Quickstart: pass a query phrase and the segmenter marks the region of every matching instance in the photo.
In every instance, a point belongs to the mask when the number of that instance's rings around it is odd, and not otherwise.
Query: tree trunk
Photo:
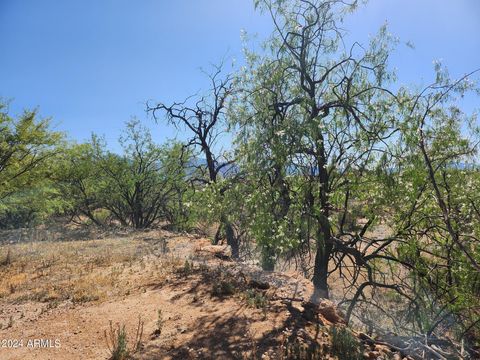
[[[221,222],[218,227],[212,243],[214,244],[212,245],[218,245],[219,242],[221,238],[221,233],[223,225],[223,223]]]
[[[231,248],[231,254],[232,258],[237,259],[239,258],[239,246],[238,241],[235,236],[235,234],[233,228],[231,224],[227,222],[225,222],[225,231],[226,235],[227,243]]]
[[[333,250],[333,243],[331,238],[332,236],[330,223],[328,219],[328,208],[324,206],[323,211],[326,216],[320,216],[317,220],[318,222],[316,235],[317,241],[317,245],[313,278],[313,282],[315,289],[315,295],[317,299],[322,298],[329,298],[329,292],[327,280],[328,276],[328,268],[330,256]]]
[[[268,271],[272,271],[274,270],[275,262],[275,256],[274,249],[270,246],[264,246],[261,250],[261,263],[262,269]]]
[[[231,248],[231,254],[232,258],[237,259],[239,258],[239,244],[238,240],[235,235],[232,225],[229,223],[223,214],[220,220],[220,224],[213,240],[213,244],[216,245],[218,244],[221,238],[222,234],[222,229],[224,229],[227,243]]]
[[[315,292],[314,296],[317,300],[321,298],[329,298],[329,292],[327,280],[328,276],[328,268],[329,258],[331,250],[331,245],[326,245],[321,241],[317,241],[317,249],[315,259],[313,282],[315,288]]]

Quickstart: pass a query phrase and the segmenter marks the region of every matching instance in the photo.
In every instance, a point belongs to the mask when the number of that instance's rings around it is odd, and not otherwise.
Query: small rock
[[[334,324],[338,324],[339,323],[344,324],[347,322],[340,316],[339,316],[337,312],[335,307],[326,307],[324,308],[320,308],[320,314],[326,319]]]
[[[391,350],[389,347],[382,345],[376,345],[375,347],[375,351],[376,351],[386,354],[391,354],[392,351]]]

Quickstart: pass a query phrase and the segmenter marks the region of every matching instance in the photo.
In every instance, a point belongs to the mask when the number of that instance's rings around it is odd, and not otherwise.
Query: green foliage
[[[358,341],[347,328],[343,327],[337,327],[333,326],[330,331],[331,339],[331,353],[339,359],[346,360],[359,360],[364,359],[360,351],[360,346]]]
[[[53,215],[60,214],[63,210],[63,202],[59,198],[58,193],[51,181],[47,179],[39,179],[29,187],[18,191],[6,197],[0,205],[0,228],[8,229],[9,228],[16,228],[34,226],[46,221]]]
[[[425,88],[420,95],[412,94],[405,89],[401,89],[402,99],[400,128],[401,136],[393,147],[395,161],[390,163],[390,176],[384,177],[385,200],[391,204],[391,225],[403,240],[396,248],[395,256],[403,263],[409,266],[409,287],[416,295],[416,311],[410,312],[408,320],[420,331],[428,333],[440,331],[446,328],[455,330],[461,337],[478,338],[480,330],[477,324],[480,315],[474,310],[479,301],[478,280],[479,262],[478,231],[480,224],[478,215],[479,201],[477,188],[480,184],[477,165],[473,165],[477,156],[478,130],[476,115],[470,116],[462,112],[457,106],[457,98],[474,89],[474,85],[466,78],[455,80],[450,79],[445,69],[436,63],[437,82],[434,86]]]
[[[284,353],[282,359],[287,360],[322,360],[326,358],[326,355],[321,345],[316,342],[312,342],[311,344],[307,344],[304,340],[297,337],[292,338],[294,339],[290,338],[283,344],[283,349]]]
[[[96,137],[93,137],[91,143],[77,144],[72,144],[64,148],[62,152],[56,157],[54,176],[56,186],[64,202],[64,208],[66,213],[75,217],[85,217],[95,224],[100,225],[107,220],[103,215],[103,219],[97,217],[99,211],[105,206],[104,195],[107,191],[108,184],[104,176],[102,176],[102,170],[99,162],[96,156],[97,148],[103,146]]]
[[[113,326],[111,321],[110,324],[110,333],[105,332],[105,336],[108,344],[110,348],[111,353],[110,360],[126,360],[130,358],[130,353],[128,349],[127,336],[127,332],[124,325],[120,326],[119,324],[116,329]]]
[[[160,218],[173,217],[174,214],[169,213],[169,202],[175,195],[176,187],[184,175],[184,164],[182,158],[174,159],[170,158],[171,152],[167,147],[161,148],[154,144],[149,131],[136,120],[128,122],[125,132],[120,140],[124,153],[122,157],[101,149],[96,155],[105,178],[110,196],[105,196],[106,206],[123,225],[130,225],[136,228],[146,228],[157,222]],[[172,166],[172,161],[176,161],[176,166]]]
[[[210,95],[199,99],[195,106],[159,104],[149,111],[165,113],[168,122],[189,130],[188,144],[172,143],[157,145],[148,130],[133,118],[120,138],[121,153],[110,152],[104,140],[96,136],[86,144],[63,144],[61,134],[51,131],[48,119],[39,119],[35,111],[26,111],[16,119],[9,116],[5,102],[0,102],[0,228],[34,226],[61,212],[80,222],[99,225],[118,224],[138,229],[167,224],[174,230],[192,230],[199,221],[219,226],[233,248],[235,239],[252,240],[263,268],[272,271],[278,258],[314,253],[313,284],[327,296],[329,270],[348,270],[349,291],[354,292],[347,318],[356,304],[367,298],[379,309],[386,298],[400,306],[402,297],[405,307],[392,314],[412,325],[412,331],[430,334],[452,325],[458,336],[473,342],[480,338],[478,303],[480,298],[480,176],[478,164],[479,129],[477,116],[464,113],[458,106],[458,99],[479,89],[469,76],[452,80],[445,67],[436,62],[434,84],[418,91],[396,85],[395,71],[389,70],[388,59],[397,42],[383,25],[364,47],[348,41],[339,25],[357,5],[357,1],[254,0],[255,7],[273,17],[274,32],[257,53],[246,50],[246,66],[235,75],[220,79],[221,67],[210,78],[212,86]],[[358,359],[357,343],[344,328],[332,329],[333,353],[343,359]],[[224,127],[235,130],[233,152],[215,151]],[[249,306],[264,308],[268,301],[263,294],[250,289],[245,296]],[[230,282],[221,281],[214,285],[213,294],[227,295],[234,292]],[[227,176],[221,171],[234,154],[237,173]],[[370,234],[379,223],[389,229],[388,234]],[[121,328],[115,335],[121,353],[124,349]],[[188,260],[180,272],[187,276],[193,269]],[[198,164],[200,154],[205,162]]]
[[[114,326],[111,320],[110,322],[109,331],[105,330],[104,334],[107,346],[110,352],[110,360],[126,360],[131,359],[133,354],[137,352],[141,348],[142,344],[143,330],[144,324],[140,317],[139,317],[136,329],[135,337],[132,342],[131,346],[129,346],[127,333],[125,325],[116,324],[116,326]]]
[[[245,300],[248,306],[253,308],[262,309],[266,309],[269,303],[269,301],[266,295],[261,292],[257,291],[254,289],[247,289],[245,292]]]
[[[186,168],[189,156],[181,144],[175,143],[165,145],[161,147],[154,144],[149,131],[135,119],[127,123],[125,131],[120,140],[124,154],[119,155],[106,150],[106,143],[94,135],[90,143],[74,145],[66,149],[59,158],[57,163],[56,182],[63,198],[67,201],[66,206],[67,211],[74,216],[87,218],[97,225],[102,225],[111,220],[119,221],[120,225],[144,228],[157,224],[162,220],[168,221],[179,229],[188,228],[188,209],[185,202],[189,188],[186,182]]]
[[[394,132],[395,98],[384,87],[394,79],[394,74],[388,70],[388,56],[396,42],[383,26],[366,48],[348,48],[337,25],[352,7],[344,2],[312,2],[263,0],[256,2],[256,6],[271,15],[275,23],[275,31],[265,44],[263,53],[246,53],[248,65],[239,76],[239,81],[246,90],[237,97],[231,108],[231,122],[239,128],[237,139],[242,169],[247,175],[250,186],[245,196],[249,232],[259,246],[264,268],[271,270],[276,259],[283,254],[307,251],[313,239],[320,259],[314,269],[314,279],[325,279],[329,259],[344,251],[333,245],[333,238],[342,238],[348,231],[353,238],[359,231],[354,217],[364,217],[371,221],[381,205],[381,184],[374,176],[366,176],[381,155],[382,142]]]
[[[225,279],[220,280],[220,281],[213,284],[212,293],[213,296],[221,297],[230,296],[236,293],[236,286],[232,281]]]
[[[242,208],[248,230],[258,246],[264,268],[273,269],[272,262],[282,254],[310,249],[310,240],[317,242],[313,283],[328,295],[327,277],[329,268],[342,266],[344,259],[350,258],[358,272],[365,271],[369,278],[359,289],[352,307],[367,287],[394,287],[414,311],[403,313],[420,331],[430,333],[455,316],[462,329],[478,333],[478,315],[473,304],[478,303],[479,239],[478,168],[463,166],[477,161],[478,128],[476,115],[468,116],[458,108],[456,96],[479,90],[469,76],[454,81],[440,63],[435,64],[436,83],[416,93],[403,87],[394,93],[389,87],[396,80],[395,73],[388,70],[388,57],[397,42],[384,25],[366,48],[346,47],[342,32],[337,26],[353,7],[341,1],[319,2],[259,0],[254,5],[274,18],[275,31],[259,53],[246,52],[247,65],[237,78],[244,90],[231,105],[231,123],[238,127],[237,143],[241,168],[246,177]],[[386,222],[393,231],[391,236],[376,237],[374,246],[365,232],[380,222]],[[391,270],[391,279],[377,276],[386,269]]]
[[[55,191],[49,179],[51,174],[49,167],[52,159],[62,139],[62,134],[50,130],[50,119],[39,119],[36,111],[25,111],[16,120],[9,115],[7,104],[0,99],[0,227],[4,228],[19,227],[28,225],[44,219],[49,215],[58,211],[59,204],[55,201]]]

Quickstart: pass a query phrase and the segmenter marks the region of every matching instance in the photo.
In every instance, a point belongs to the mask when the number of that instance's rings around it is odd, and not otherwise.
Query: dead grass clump
[[[12,271],[7,271],[5,272],[0,272],[0,297],[12,296],[18,292],[24,285],[27,281],[27,274],[23,273],[12,273]]]
[[[93,301],[97,301],[106,298],[107,294],[107,289],[112,285],[112,281],[110,277],[97,274],[92,274],[94,275],[85,276],[81,278],[74,282],[72,288],[70,292],[70,297],[74,303],[83,303]]]

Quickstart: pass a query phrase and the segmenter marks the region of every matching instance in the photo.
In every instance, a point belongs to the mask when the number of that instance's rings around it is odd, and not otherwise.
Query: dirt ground
[[[211,245],[208,239],[156,230],[117,237],[113,236],[96,240],[50,241],[1,245],[0,250],[0,359],[106,359],[110,357],[110,323],[114,330],[125,325],[129,349],[134,349],[137,330],[143,328],[140,348],[132,355],[138,359],[219,359],[266,358],[278,358],[282,344],[290,333],[299,331],[321,340],[328,337],[327,327],[328,320],[309,321],[300,316],[300,300],[308,297],[312,290],[309,282],[293,274],[265,273],[254,267],[235,263],[229,260],[224,247]],[[268,289],[260,289],[265,283],[269,283]]]

